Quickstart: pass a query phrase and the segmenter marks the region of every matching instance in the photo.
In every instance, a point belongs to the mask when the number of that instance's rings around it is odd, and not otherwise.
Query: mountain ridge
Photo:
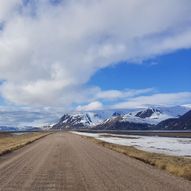
[[[173,118],[177,118],[187,112],[189,109],[185,107],[179,106],[175,106],[177,107],[150,107],[142,109],[132,110],[117,110],[109,111],[107,115],[107,111],[85,112],[80,112],[68,114],[65,114],[62,116],[57,124],[53,125],[52,129],[79,129],[83,128],[104,129],[126,129],[137,130],[150,129],[155,127],[161,122],[168,119]],[[103,116],[101,115],[104,114]]]

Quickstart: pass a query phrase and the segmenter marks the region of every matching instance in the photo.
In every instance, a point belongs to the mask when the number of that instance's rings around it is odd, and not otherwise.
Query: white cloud
[[[13,0],[12,1],[0,1],[0,20],[5,23],[3,30],[0,31],[0,80],[6,81],[0,88],[1,93],[5,99],[17,104],[45,106],[58,105],[68,106],[73,103],[77,103],[84,102],[89,94],[83,86],[97,70],[123,60],[128,60],[146,59],[152,56],[184,48],[191,48],[191,29],[190,24],[191,0],[163,0],[159,1],[149,0],[88,0],[82,0],[64,1],[56,6],[53,6],[48,0],[36,1],[36,6],[21,6],[21,1]],[[97,97],[112,99],[125,96],[119,91],[113,91],[107,92],[101,92]],[[90,88],[90,92],[94,92],[94,88]]]
[[[184,104],[183,106],[190,108],[191,108],[191,104]]]
[[[86,105],[81,106],[81,105],[76,108],[77,111],[88,111],[99,110],[103,109],[103,106],[101,102],[97,101],[93,102],[92,102]]]
[[[150,93],[151,93],[155,90],[152,88],[148,88],[144,89],[137,89],[121,90],[112,90],[102,91],[100,90],[95,96],[96,99],[101,99],[112,100],[128,98],[143,94]]]
[[[18,5],[19,1],[20,0],[8,0],[6,1],[1,1],[0,4],[0,21],[5,20],[3,19],[8,19],[8,17],[12,15],[12,10]]]
[[[155,94],[147,96],[140,96],[132,98],[127,101],[121,102],[111,106],[113,108],[119,108],[117,109],[126,108],[135,108],[146,107],[150,105],[162,105],[166,106],[177,105],[183,105],[187,103],[191,103],[191,92],[180,92],[178,93],[165,93]]]

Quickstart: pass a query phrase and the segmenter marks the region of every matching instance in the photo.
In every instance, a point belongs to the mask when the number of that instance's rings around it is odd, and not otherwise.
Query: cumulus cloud
[[[24,1],[12,0],[12,1],[0,1],[0,23],[4,23],[2,29],[0,29],[0,80],[6,81],[0,87],[1,93],[5,99],[17,104],[31,105],[35,104],[39,106],[61,105],[66,106],[75,103],[84,102],[87,98],[90,92],[84,92],[84,86],[95,72],[102,68],[109,66],[120,61],[134,61],[142,59],[146,59],[156,55],[191,47],[191,29],[190,24],[191,0],[163,0],[159,1],[147,0],[84,0],[62,1],[56,4],[48,0],[36,0]],[[112,91],[108,92],[101,92],[97,98],[107,98],[111,99],[123,96],[120,91]],[[89,91],[94,93],[94,88],[90,87]]]
[[[86,105],[81,106],[81,105],[76,108],[77,111],[88,111],[99,110],[103,109],[103,104],[101,102],[97,101],[93,102],[92,102]]]

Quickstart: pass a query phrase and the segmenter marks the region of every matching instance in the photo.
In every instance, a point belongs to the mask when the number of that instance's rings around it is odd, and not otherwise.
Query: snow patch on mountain
[[[122,121],[126,121],[136,123],[144,123],[151,124],[155,125],[164,120],[171,118],[176,118],[184,114],[188,111],[189,111],[189,108],[181,106],[175,106],[173,107],[155,107],[144,109],[142,109],[138,111],[130,112],[122,116]]]

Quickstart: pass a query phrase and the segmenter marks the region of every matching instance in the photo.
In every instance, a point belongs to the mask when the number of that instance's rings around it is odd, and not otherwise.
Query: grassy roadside
[[[96,138],[83,136],[82,137],[91,141],[97,144],[126,155],[128,156],[144,162],[145,163],[149,164],[158,168],[165,170],[174,175],[182,177],[187,179],[191,181],[191,159],[181,157],[171,156],[166,155],[162,154],[152,153],[140,150],[137,149],[131,146],[125,146],[109,143],[100,140],[94,139]]]
[[[41,132],[37,132],[35,133],[31,133],[19,135],[5,134],[1,133],[0,136],[0,156],[4,154],[9,153],[13,151],[33,142],[50,134],[50,133]]]

